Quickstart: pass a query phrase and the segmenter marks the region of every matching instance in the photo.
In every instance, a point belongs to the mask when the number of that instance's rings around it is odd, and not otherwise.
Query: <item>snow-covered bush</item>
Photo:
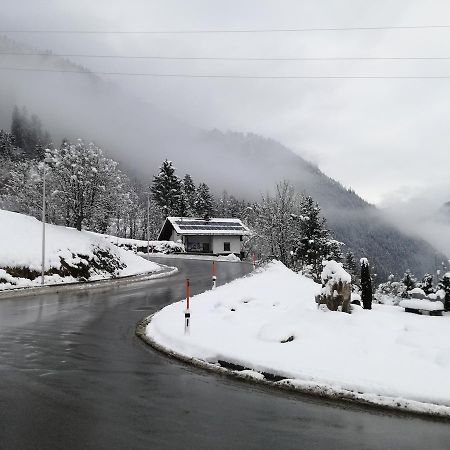
[[[162,253],[166,254],[175,253],[185,253],[185,249],[184,245],[180,242],[166,241],[152,241],[132,239],[122,238],[117,237],[113,236],[107,236],[97,235],[104,237],[111,243],[119,247],[134,251],[136,253],[147,253],[147,246],[149,249],[150,253]]]
[[[444,294],[444,305],[445,311],[450,311],[450,272],[446,272],[448,273],[445,273],[442,279],[439,284],[440,291]]]

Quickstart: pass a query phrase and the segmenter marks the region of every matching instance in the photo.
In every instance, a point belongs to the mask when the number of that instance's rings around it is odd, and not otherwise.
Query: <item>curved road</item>
[[[179,267],[180,273],[173,277],[141,284],[108,289],[0,301],[0,449],[232,449],[350,449],[450,449],[450,424],[442,422],[387,413],[347,404],[340,404],[254,386],[199,370],[170,359],[150,349],[134,336],[135,323],[159,308],[182,297],[184,277],[190,276],[194,294],[210,286],[210,262],[173,259],[167,261],[159,260]],[[219,282],[228,281],[249,271],[249,265],[223,263],[218,265]]]

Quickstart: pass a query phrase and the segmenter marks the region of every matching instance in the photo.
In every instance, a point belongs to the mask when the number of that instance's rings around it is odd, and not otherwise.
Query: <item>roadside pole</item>
[[[147,254],[149,257],[150,240],[149,229],[150,211],[150,193],[148,193],[147,196]]]
[[[190,282],[188,277],[186,280],[186,288],[185,286],[186,292],[186,301],[185,320],[185,334],[189,334],[190,320]]]
[[[45,233],[46,211],[46,163],[44,159],[43,166],[43,192],[42,215],[42,256],[41,279],[41,285],[43,286],[45,283]]]

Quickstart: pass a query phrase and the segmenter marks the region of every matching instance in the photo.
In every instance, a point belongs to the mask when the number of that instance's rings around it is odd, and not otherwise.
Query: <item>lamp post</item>
[[[150,194],[148,191],[147,196],[147,254],[149,257],[150,239],[149,229],[150,211]]]
[[[46,159],[44,159],[43,164],[43,188],[42,192],[43,196],[42,211],[42,259],[41,280],[42,287],[45,283],[45,233],[46,211]]]

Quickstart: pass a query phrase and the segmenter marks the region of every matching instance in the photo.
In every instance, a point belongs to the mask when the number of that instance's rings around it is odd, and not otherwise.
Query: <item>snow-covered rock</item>
[[[321,276],[322,282],[326,282],[330,281],[335,282],[342,282],[351,283],[351,276],[343,267],[342,263],[339,263],[333,260],[329,261],[324,261],[323,263],[324,267]]]
[[[352,288],[351,287],[351,275],[345,271],[342,264],[332,260],[322,262],[324,267],[321,275],[322,285],[321,295],[315,300],[321,304],[325,304],[330,310],[334,311],[339,310],[345,312],[350,312],[351,310],[350,305]]]

